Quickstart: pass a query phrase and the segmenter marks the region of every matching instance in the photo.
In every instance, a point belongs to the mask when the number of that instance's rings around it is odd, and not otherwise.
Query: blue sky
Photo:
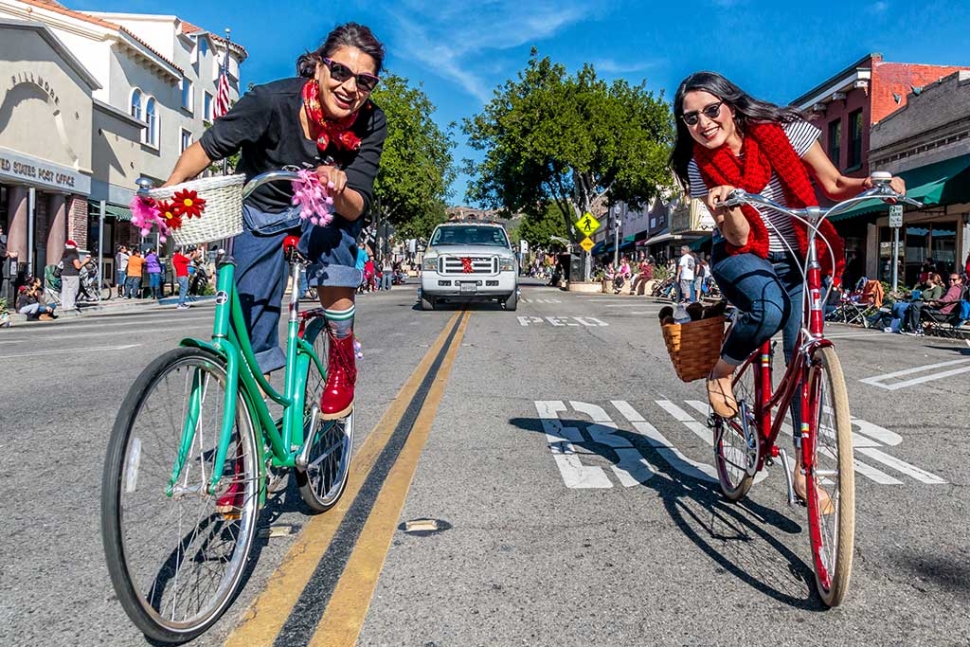
[[[315,49],[334,25],[351,20],[368,24],[388,48],[385,67],[419,85],[437,107],[435,118],[442,127],[480,112],[496,87],[525,67],[532,46],[573,72],[588,61],[606,79],[623,78],[635,84],[645,79],[650,89],[671,99],[679,81],[694,70],[709,69],[720,71],[754,96],[784,104],[871,52],[882,52],[886,61],[970,66],[970,1],[859,0],[788,2],[741,0],[636,1],[632,0],[424,0],[323,2],[242,0],[230,3],[171,0],[163,4],[140,0],[67,0],[63,3],[73,9],[173,14],[217,33],[231,27],[233,39],[243,44],[251,55],[242,68],[243,83],[261,83],[293,74],[295,58],[306,49]],[[463,202],[467,178],[461,176],[453,187],[452,203]],[[456,160],[473,155],[456,128]]]

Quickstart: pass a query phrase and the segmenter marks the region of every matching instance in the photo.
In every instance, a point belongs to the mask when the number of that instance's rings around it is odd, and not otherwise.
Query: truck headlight
[[[437,256],[432,257],[423,257],[421,267],[422,271],[437,271]]]
[[[499,271],[516,271],[516,261],[514,257],[500,257],[499,262]]]

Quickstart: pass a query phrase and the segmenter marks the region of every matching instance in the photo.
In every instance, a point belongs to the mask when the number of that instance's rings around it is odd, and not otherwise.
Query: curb
[[[98,304],[81,304],[79,310],[68,312],[55,310],[59,319],[66,320],[78,319],[94,313],[102,314],[107,313],[128,313],[146,310],[174,309],[178,302],[178,296],[153,300],[129,300],[125,299],[111,300]],[[50,323],[46,321],[28,321],[26,316],[12,311],[7,313],[10,325],[34,325]],[[190,303],[196,305],[201,305],[214,301],[214,295],[191,298]]]

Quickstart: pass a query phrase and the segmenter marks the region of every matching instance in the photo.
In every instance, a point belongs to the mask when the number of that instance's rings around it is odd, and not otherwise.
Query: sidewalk
[[[68,319],[81,318],[90,314],[121,313],[165,309],[174,309],[178,302],[178,296],[174,295],[158,299],[128,299],[116,297],[96,303],[83,302],[78,304],[79,310],[66,312],[59,309],[54,310],[59,319]],[[26,316],[9,310],[8,314],[11,326],[27,324],[43,324],[48,322],[28,322]],[[191,297],[188,303],[196,305],[214,301],[214,295]]]

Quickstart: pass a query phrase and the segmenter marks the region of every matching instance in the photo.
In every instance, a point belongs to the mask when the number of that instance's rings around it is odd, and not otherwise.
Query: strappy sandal
[[[731,386],[732,375],[727,376],[723,378],[714,378],[709,374],[706,384],[709,402],[715,414],[723,418],[730,418],[736,416],[739,408]],[[725,379],[727,386],[726,390],[724,386]]]

